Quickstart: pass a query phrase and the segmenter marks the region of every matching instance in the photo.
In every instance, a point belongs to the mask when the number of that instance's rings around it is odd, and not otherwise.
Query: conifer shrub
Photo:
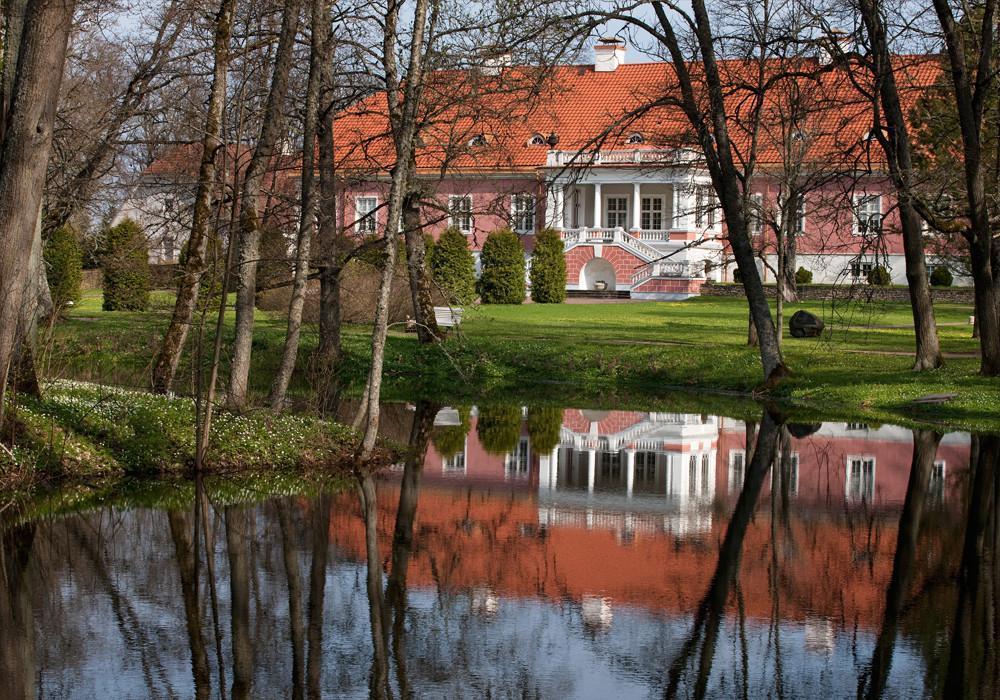
[[[874,286],[889,286],[891,283],[891,277],[889,272],[882,265],[877,265],[869,272],[867,280],[869,285]]]
[[[525,267],[524,250],[518,237],[509,229],[500,229],[489,234],[483,246],[481,254],[481,275],[477,286],[482,302],[486,304],[522,304],[525,297]]]
[[[549,454],[560,442],[560,432],[563,422],[563,409],[556,407],[529,407],[527,421],[527,426],[532,448],[539,454]]]
[[[433,281],[449,303],[461,306],[472,304],[476,296],[475,262],[465,236],[455,227],[449,227],[442,233],[437,242],[427,248],[427,259]]]
[[[102,261],[104,270],[103,293],[103,310],[108,311],[143,311],[148,308],[151,285],[151,275],[148,261],[147,242],[140,226],[133,220],[127,219],[106,231]]]
[[[431,439],[435,448],[441,457],[447,459],[452,457],[465,449],[466,438],[470,428],[470,407],[456,407],[459,417],[459,426],[437,426],[432,430]]]
[[[947,267],[943,266],[936,266],[933,270],[930,276],[930,284],[936,287],[951,287],[954,281],[953,275]]]
[[[82,249],[76,233],[69,225],[55,229],[45,243],[43,255],[46,267],[46,274],[54,308],[60,309],[79,300],[82,277]]]
[[[549,227],[537,233],[530,274],[531,284],[531,299],[537,303],[562,303],[566,297],[566,267],[563,241],[557,232]]]
[[[522,411],[520,407],[515,405],[486,405],[479,408],[477,427],[477,434],[484,449],[491,454],[501,455],[513,451],[517,446],[520,436]]]
[[[795,273],[795,281],[797,285],[811,284],[813,281],[813,275],[812,271],[800,266]]]

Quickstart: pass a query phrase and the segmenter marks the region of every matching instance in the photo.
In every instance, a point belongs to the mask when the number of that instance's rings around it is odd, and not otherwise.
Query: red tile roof
[[[669,103],[669,96],[678,94],[676,76],[671,63],[642,63],[622,66],[612,72],[595,72],[592,65],[559,66],[544,75],[537,69],[518,67],[505,70],[502,77],[482,76],[472,72],[446,72],[431,74],[424,97],[423,126],[417,158],[421,170],[502,171],[532,171],[545,165],[549,145],[529,145],[532,135],[557,134],[561,152],[584,149],[619,150],[670,148],[692,143],[690,126],[678,107]],[[801,59],[793,68],[802,74],[768,93],[758,159],[762,165],[781,163],[780,128],[794,80],[797,93],[811,105],[801,127],[807,160],[824,161],[834,158],[848,163],[877,157],[865,143],[872,125],[871,98],[865,95],[869,81],[862,69],[839,66],[822,70],[815,59]],[[395,160],[386,111],[386,93],[376,93],[345,110],[335,118],[336,159],[342,169],[387,170]],[[753,95],[751,86],[759,83],[756,64],[722,60],[719,67],[726,85],[731,137],[737,149],[746,151],[749,133],[740,124],[749,118]],[[932,56],[901,56],[896,58],[901,92],[907,108],[941,74],[938,59]],[[772,61],[764,67],[765,78],[789,67]],[[626,144],[626,137],[635,132],[644,135],[643,145]],[[482,133],[486,144],[470,145],[470,140]],[[690,64],[696,78],[701,64]],[[658,99],[661,106],[642,109]]]

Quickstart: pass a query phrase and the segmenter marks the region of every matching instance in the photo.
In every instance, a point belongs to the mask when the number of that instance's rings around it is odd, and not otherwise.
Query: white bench
[[[443,328],[453,328],[457,326],[461,323],[463,312],[463,307],[434,307],[435,320],[438,327]]]

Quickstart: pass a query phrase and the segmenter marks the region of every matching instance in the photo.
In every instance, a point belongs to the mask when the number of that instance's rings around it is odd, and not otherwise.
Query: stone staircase
[[[627,290],[605,290],[601,291],[595,290],[567,290],[567,297],[577,299],[630,299],[630,292]]]

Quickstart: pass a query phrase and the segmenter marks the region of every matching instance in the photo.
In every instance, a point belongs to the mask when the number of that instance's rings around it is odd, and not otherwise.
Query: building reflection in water
[[[173,497],[169,511],[108,507],[56,519],[2,520],[4,577],[0,577],[0,670],[14,696],[391,697],[522,695],[534,697],[687,696],[881,696],[992,697],[996,686],[997,533],[998,447],[996,439],[842,423],[784,427],[765,415],[758,424],[704,415],[495,407],[442,409],[424,404],[395,410],[396,439],[416,447],[387,477],[359,473],[356,489],[253,501],[254,488],[222,483],[190,502]]]

